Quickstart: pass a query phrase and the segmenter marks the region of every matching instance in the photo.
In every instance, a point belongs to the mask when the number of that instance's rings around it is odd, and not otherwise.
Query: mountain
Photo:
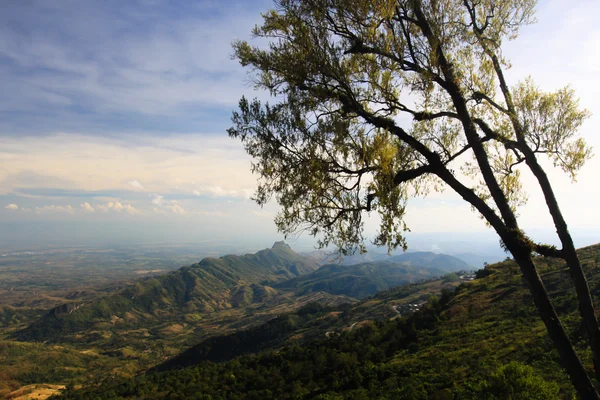
[[[459,258],[445,254],[439,254],[431,252],[407,252],[400,255],[392,256],[389,260],[395,263],[406,265],[411,265],[417,267],[435,269],[443,271],[445,273],[472,270],[471,266]]]
[[[326,264],[335,264],[350,265],[374,262],[384,262],[388,261],[401,264],[412,265],[419,267],[438,269],[447,272],[452,272],[476,269],[482,268],[484,256],[478,256],[474,254],[466,253],[459,255],[438,254],[433,252],[411,251],[390,256],[386,253],[381,253],[374,250],[370,250],[366,253],[346,256],[339,260],[334,259],[332,255],[324,251],[315,251],[305,254],[310,257],[320,261]],[[492,260],[497,262],[497,259]]]
[[[256,253],[239,256],[229,255],[219,258],[206,258],[198,263],[158,277],[142,280],[114,294],[90,303],[71,302],[51,310],[44,316],[13,336],[20,340],[62,341],[72,334],[93,327],[112,326],[116,328],[142,325],[152,322],[198,320],[205,314],[255,303],[260,303],[274,296],[278,292],[270,286],[315,271],[318,267],[318,263],[312,259],[298,255],[286,243],[278,242],[269,249],[262,250]]]
[[[301,295],[316,292],[325,292],[337,295],[344,295],[359,299],[369,297],[382,290],[407,283],[436,276],[441,276],[445,274],[444,270],[426,267],[433,264],[424,262],[423,266],[417,264],[418,260],[414,259],[414,265],[406,261],[402,263],[390,261],[372,262],[349,265],[331,264],[322,266],[312,273],[285,281],[274,286],[277,289],[292,290]]]
[[[451,254],[455,257],[465,262],[474,269],[479,269],[483,268],[487,264],[491,264],[499,262],[506,258],[507,254],[501,255],[500,253],[494,254],[490,253],[488,254],[484,254],[470,253],[466,252],[464,253]]]
[[[552,345],[517,265],[511,259],[479,270],[475,280],[463,282],[452,292],[446,288],[439,292],[442,280],[433,280],[381,292],[374,297],[344,308],[333,309],[315,308],[281,317],[258,327],[225,337],[210,339],[163,365],[164,372],[152,372],[131,378],[112,378],[99,385],[91,385],[81,390],[66,390],[64,399],[158,399],[162,398],[293,399],[360,399],[383,398],[412,399],[542,399],[575,398],[574,390],[559,362],[559,355]],[[590,373],[593,364],[577,308],[577,301],[565,261],[536,256],[535,262],[567,330]],[[578,250],[594,298],[600,298],[600,244]],[[322,333],[305,341],[300,337],[315,330]],[[256,354],[244,354],[247,346]]]

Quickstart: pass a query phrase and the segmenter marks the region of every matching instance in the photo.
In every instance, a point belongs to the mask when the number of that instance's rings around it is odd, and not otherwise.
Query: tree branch
[[[481,102],[479,101],[484,100],[487,102],[495,108],[503,113],[508,115],[509,111],[505,108],[500,105],[484,93],[477,91],[475,91],[472,96],[472,98],[477,102]]]
[[[564,259],[565,255],[563,251],[558,249],[554,246],[552,246],[545,244],[539,244],[535,243],[533,247],[533,251],[543,256]]]
[[[479,137],[468,109],[466,103],[464,96],[458,84],[459,80],[454,70],[454,66],[447,58],[441,45],[439,38],[434,34],[422,9],[420,0],[415,0],[412,2],[416,18],[420,23],[421,30],[436,57],[447,84],[445,88],[448,94],[452,99],[456,111],[460,118],[468,143],[472,146],[474,154],[485,182],[496,205],[506,225],[511,229],[518,229],[518,225],[515,214],[511,209],[506,196],[495,177],[489,162],[488,156],[483,146],[479,141]],[[496,228],[504,230],[501,224]]]
[[[395,176],[393,181],[396,186],[409,181],[417,178],[425,174],[435,172],[435,168],[431,165],[428,164],[420,167],[408,170],[403,170],[398,172]]]

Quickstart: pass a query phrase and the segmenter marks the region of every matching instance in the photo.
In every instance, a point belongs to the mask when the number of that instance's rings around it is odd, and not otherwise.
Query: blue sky
[[[249,38],[251,28],[261,20],[260,13],[271,5],[271,1],[5,1],[0,15],[0,244],[25,243],[28,236],[38,241],[60,237],[65,242],[78,240],[77,227],[92,233],[97,226],[97,236],[88,233],[90,240],[123,240],[124,235],[140,235],[144,240],[221,241],[252,241],[265,246],[278,237],[272,222],[276,209],[274,205],[261,209],[248,199],[256,184],[249,170],[250,160],[238,143],[228,138],[224,130],[230,125],[230,115],[241,95],[256,96],[244,70],[230,57],[232,40]],[[582,134],[598,150],[600,141],[596,132],[599,125],[600,27],[596,20],[600,7],[596,0],[556,1],[543,1],[538,8],[538,24],[525,28],[518,40],[507,44],[506,54],[515,65],[508,75],[513,83],[531,74],[542,88],[552,90],[570,83],[581,97],[582,105],[596,114],[583,127]],[[597,177],[600,167],[597,156],[584,168],[576,185],[555,171],[550,172],[572,231],[592,242],[600,222]],[[409,208],[408,224],[414,232],[460,232],[467,234],[487,231],[482,222],[454,194],[446,192],[426,200],[418,199]],[[522,210],[524,226],[540,233],[553,230],[540,204],[540,194],[532,192],[529,205]],[[43,234],[31,235],[31,230],[14,228],[18,226],[45,226]]]
[[[229,58],[231,40],[236,37],[247,37],[252,26],[259,21],[258,11],[265,8],[266,2],[237,1],[179,1],[165,2],[143,1],[61,1],[27,1],[9,2],[3,5],[0,32],[0,72],[4,94],[0,100],[2,120],[0,127],[7,134],[41,135],[51,131],[62,131],[119,136],[124,132],[168,133],[222,130],[227,124],[230,109],[237,101],[244,75],[236,63]]]

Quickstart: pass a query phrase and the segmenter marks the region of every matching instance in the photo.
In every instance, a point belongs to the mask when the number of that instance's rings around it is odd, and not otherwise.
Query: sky
[[[250,171],[250,160],[240,144],[227,136],[231,114],[241,96],[263,96],[254,92],[246,71],[231,56],[233,39],[250,39],[250,31],[272,3],[266,0],[178,1],[133,0],[129,1],[23,1],[5,1],[0,14],[0,239],[0,248],[39,245],[154,242],[250,243],[260,249],[281,238],[272,223],[277,207],[273,203],[262,209],[249,199],[257,183]],[[553,90],[570,84],[581,98],[581,105],[593,113],[580,132],[595,149],[600,149],[600,97],[600,23],[600,2],[595,0],[541,1],[537,13],[538,23],[524,28],[517,40],[506,44],[505,53],[514,65],[507,75],[512,84],[530,75],[542,89]],[[435,249],[446,232],[461,238],[495,240],[493,234],[460,198],[449,191],[409,203],[407,222],[420,246]],[[550,174],[564,213],[578,245],[600,242],[599,184],[600,156],[596,156],[583,168],[576,184],[550,167]],[[552,226],[539,192],[531,191],[529,204],[520,210],[522,226],[540,240],[552,241]],[[297,242],[309,246],[312,240],[305,235]],[[367,222],[367,232],[374,232],[375,220]]]

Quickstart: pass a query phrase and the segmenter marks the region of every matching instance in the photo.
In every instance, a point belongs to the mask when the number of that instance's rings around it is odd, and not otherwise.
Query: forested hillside
[[[302,295],[315,292],[325,292],[337,295],[346,295],[354,298],[361,299],[371,296],[380,291],[403,284],[433,277],[439,277],[447,273],[440,269],[430,268],[427,262],[406,265],[388,261],[380,261],[349,265],[332,264],[323,266],[315,272],[277,284],[275,288],[279,289],[292,290]]]
[[[422,265],[407,265],[390,262],[365,264],[356,266],[329,265],[315,270],[319,265],[313,258],[300,256],[283,243],[276,243],[273,247],[254,254],[209,258],[170,273],[112,285],[91,286],[69,292],[66,287],[59,297],[41,297],[0,307],[0,368],[0,396],[30,384],[82,384],[106,379],[113,376],[131,377],[168,359],[174,364],[197,352],[207,355],[208,359],[219,360],[284,345],[290,340],[298,344],[344,329],[367,318],[356,315],[356,321],[338,317],[342,311],[360,299],[397,284],[417,281],[443,275],[443,271],[430,269],[426,262]],[[455,274],[444,278],[402,287],[399,297],[385,300],[377,295],[364,310],[368,317],[390,318],[412,310],[407,303],[420,303],[432,292],[458,285],[459,277]],[[332,314],[314,321],[314,313],[295,315],[294,310],[324,307]],[[312,278],[285,286],[280,284],[293,281],[304,276]],[[235,345],[223,352],[223,343]],[[180,357],[174,357],[186,350]]]
[[[276,292],[270,285],[316,270],[319,266],[315,260],[298,255],[286,243],[278,242],[272,248],[241,256],[230,255],[219,258],[206,258],[198,263],[158,277],[139,281],[119,292],[92,303],[83,303],[73,302],[56,308],[25,329],[16,333],[14,337],[20,340],[51,341],[66,341],[71,335],[101,323],[109,323],[117,327],[121,326],[146,324],[163,320],[168,320],[180,322],[200,317],[199,315],[250,303],[264,301]]]
[[[511,393],[530,399],[572,398],[574,393],[566,375],[559,366],[557,354],[549,340],[516,265],[511,260],[489,266],[478,273],[478,279],[461,284],[454,292],[447,290],[429,298],[419,311],[407,316],[383,317],[370,311],[402,292],[389,291],[340,312],[336,319],[346,323],[346,329],[333,329],[330,333],[299,344],[292,341],[275,351],[266,349],[256,354],[242,355],[223,362],[209,360],[228,360],[228,354],[213,357],[216,342],[206,343],[203,351],[197,352],[196,365],[164,372],[154,372],[132,379],[108,382],[84,390],[67,392],[67,399],[157,398],[250,399],[290,399],[294,398],[349,399],[395,398],[404,399],[504,399]],[[564,263],[538,256],[536,261],[560,312],[589,369],[591,365],[590,355],[582,338],[584,334],[577,313],[575,296],[569,284],[568,271]],[[579,250],[594,296],[600,296],[600,245]],[[324,315],[331,315],[331,311],[316,308],[306,314],[315,314],[314,321],[322,321]],[[246,335],[259,343],[260,330]],[[265,327],[264,336],[270,335]]]
[[[469,270],[473,268],[462,260],[456,257],[445,254],[439,254],[431,252],[406,252],[406,253],[390,257],[390,261],[404,265],[419,266],[425,266],[431,269],[437,269],[442,271],[445,273]]]

